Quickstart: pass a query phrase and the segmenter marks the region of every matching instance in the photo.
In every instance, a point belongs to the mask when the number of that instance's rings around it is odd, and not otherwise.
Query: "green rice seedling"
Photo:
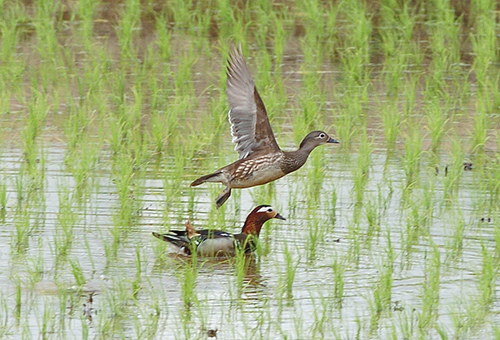
[[[313,213],[312,218],[307,228],[308,232],[306,254],[307,262],[311,263],[315,260],[318,247],[322,242],[322,241],[326,235],[326,229],[323,227],[322,222],[317,216],[317,215]]]
[[[369,178],[369,173],[371,162],[371,154],[373,151],[373,140],[369,143],[367,135],[365,129],[361,135],[361,139],[357,161],[357,166],[353,167],[354,196],[357,203],[361,203],[363,200],[365,188],[368,182]]]
[[[222,96],[216,95],[214,91],[214,95],[207,104],[207,109],[196,120],[197,124],[193,128],[197,135],[196,142],[191,141],[190,146],[193,146],[193,160],[198,161],[205,166],[207,161],[212,161],[213,159],[205,156],[205,153],[211,154],[222,147],[227,139],[227,131],[229,130],[227,118],[227,115],[223,114],[227,108],[226,99]],[[203,114],[207,112],[210,114]],[[203,126],[202,130],[199,128]]]
[[[71,251],[73,240],[73,229],[77,221],[77,217],[72,208],[72,201],[66,188],[60,188],[59,193],[59,211],[57,215],[57,221],[54,239],[54,243],[57,255],[63,257],[67,256]]]
[[[25,9],[22,3],[13,3],[8,6],[4,6],[1,16],[0,30],[2,37],[0,44],[0,50],[2,61],[10,65],[14,66],[14,63],[9,63],[16,58],[16,47],[19,43],[20,33],[17,28],[20,23],[26,20]],[[2,68],[1,75],[8,76],[9,72]]]
[[[1,293],[0,298],[0,314],[2,317],[0,320],[0,337],[6,337],[11,334],[12,334],[12,328],[13,326],[10,321],[10,317],[11,311],[9,307],[8,306],[7,299]]]
[[[463,250],[464,244],[464,240],[466,225],[462,214],[459,210],[454,217],[453,228],[452,234],[450,239],[447,243],[445,247],[447,251],[446,258],[446,262],[449,263],[454,262],[460,260]]]
[[[79,31],[83,41],[85,47],[87,51],[91,50],[92,39],[94,30],[94,17],[96,9],[99,3],[98,0],[82,0],[78,2],[76,11],[80,20]]]
[[[500,170],[498,161],[495,161],[488,167],[487,178],[488,185],[487,186],[489,201],[490,206],[494,207],[493,209],[498,206],[498,203],[500,199]]]
[[[8,199],[7,190],[7,184],[5,180],[4,179],[0,179],[0,220],[4,219],[6,211]]]
[[[192,46],[191,48],[183,53],[182,57],[178,61],[177,69],[174,75],[174,80],[176,96],[187,104],[193,105],[197,105],[197,98],[194,94],[194,86],[192,77],[193,73],[193,68],[197,60],[197,58]]]
[[[192,258],[190,260],[183,264],[183,270],[181,270],[181,274],[177,277],[180,282],[181,288],[181,292],[182,300],[186,308],[190,308],[193,304],[197,302],[198,300],[195,289],[196,285],[196,280],[198,276],[198,262],[197,253],[193,252]]]
[[[480,292],[480,296],[479,301],[482,308],[488,309],[492,303],[494,299],[496,283],[498,276],[498,271],[500,268],[500,261],[498,255],[494,256],[488,249],[485,245],[482,245],[482,263],[481,270],[478,276],[478,288]],[[496,233],[497,235],[497,240],[500,240],[500,235],[497,229]]]
[[[359,226],[353,223],[360,223],[357,221],[348,224],[348,231],[349,247],[347,255],[347,261],[357,266],[359,263],[361,252],[362,241],[362,237],[360,237],[360,231],[358,227]],[[358,213],[354,214],[355,218],[361,214]],[[359,209],[359,206],[356,206],[355,209]]]
[[[433,327],[437,318],[438,306],[439,306],[441,265],[440,252],[436,245],[432,243],[431,246],[432,248],[427,255],[425,266],[425,278],[422,287],[422,310],[418,318],[418,326],[420,330],[422,330]]]
[[[269,14],[272,16],[272,23],[274,30],[274,47],[273,54],[275,58],[275,71],[281,74],[281,69],[283,58],[284,53],[287,40],[287,31],[284,22],[288,20],[288,11],[285,7],[282,12],[278,14],[274,11]]]
[[[436,189],[435,184],[436,182],[432,180],[428,180],[423,187],[421,192],[422,196],[422,216],[421,220],[422,220],[421,224],[425,227],[429,227],[432,223],[433,219],[435,206],[436,206],[435,201],[435,197]]]
[[[142,266],[141,249],[137,244],[135,249],[136,257],[136,272],[135,277],[131,280],[132,290],[132,294],[135,299],[138,295],[141,290],[142,286]]]
[[[68,156],[71,158],[68,163],[75,182],[75,194],[77,198],[82,198],[88,191],[92,187],[89,187],[89,180],[91,180],[92,175],[95,170],[100,154],[100,143],[96,144],[90,141],[86,138],[82,142],[80,147],[76,150],[72,156]],[[95,182],[91,183],[95,185]]]
[[[28,193],[26,181],[27,183],[28,181],[26,178],[26,173],[23,167],[22,168],[21,166],[19,174],[12,180],[14,181],[13,185],[15,189],[15,193],[17,201],[17,207],[19,211],[22,209],[27,199]]]
[[[383,127],[384,133],[386,140],[387,149],[391,150],[393,149],[400,132],[400,128],[402,117],[398,109],[396,102],[392,100],[388,102],[380,103]]]
[[[300,258],[294,258],[293,254],[289,251],[287,243],[284,243],[284,247],[283,252],[285,259],[286,271],[284,274],[285,278],[284,282],[287,299],[293,299],[293,284],[295,280],[295,276],[297,272],[298,267],[300,263]]]
[[[370,51],[369,40],[373,29],[370,15],[365,4],[361,2],[356,2],[351,4],[341,3],[339,7],[338,15],[346,20],[346,24],[350,29],[345,32],[346,36],[338,43],[343,47],[341,55],[341,59],[343,63],[345,75],[349,85],[359,85],[367,83],[370,72],[367,66],[369,63]]]
[[[73,276],[75,280],[75,284],[78,288],[82,288],[86,281],[83,271],[83,270],[78,259],[70,259],[69,262]]]
[[[333,295],[337,306],[340,308],[342,307],[342,302],[344,298],[344,285],[345,283],[344,278],[346,269],[346,265],[345,261],[341,259],[337,256],[334,261],[333,266],[332,264],[334,284],[333,286],[334,290]]]
[[[165,112],[162,110],[160,110],[160,106],[166,105],[163,103],[159,103],[156,98],[161,96],[157,90],[153,96],[153,100],[154,104],[151,114],[150,129],[150,134],[149,138],[155,146],[155,151],[157,156],[159,156],[164,152],[167,147],[169,137],[171,137],[171,132],[169,129],[169,125],[165,117]]]
[[[13,243],[11,248],[14,252],[19,254],[23,253],[28,249],[29,243],[29,237],[34,227],[31,223],[31,213],[26,209],[21,210],[23,211],[18,212],[14,222],[15,228],[15,234],[13,239]]]
[[[429,131],[431,138],[431,149],[433,153],[436,153],[440,145],[444,135],[446,131],[446,125],[449,120],[446,116],[446,112],[443,112],[443,109],[439,103],[440,97],[436,96],[432,96],[430,100],[427,105],[427,127]]]
[[[111,262],[117,258],[118,254],[118,250],[120,246],[123,242],[128,233],[125,227],[120,226],[119,222],[123,216],[119,216],[115,218],[115,222],[113,228],[111,228],[109,232],[111,237],[111,242],[104,243],[104,249],[107,261]]]
[[[456,136],[452,141],[452,151],[450,157],[450,161],[445,165],[443,183],[444,199],[451,203],[456,198],[459,187],[460,182],[460,178],[463,172],[463,161],[465,157],[462,148],[460,140]]]
[[[343,18],[339,18],[339,12],[342,8],[343,3],[327,3],[323,9],[325,17],[324,36],[325,40],[330,41],[334,41],[341,38],[341,34],[339,28],[340,23],[338,22]],[[334,42],[329,44],[325,44],[324,49],[325,55],[334,55],[337,46]]]
[[[407,61],[407,57],[405,53],[399,53],[400,44],[395,44],[393,40],[396,39],[392,36],[395,30],[391,29],[386,30],[390,32],[389,37],[382,38],[388,40],[383,43],[390,45],[395,45],[390,47],[385,47],[388,49],[382,72],[380,74],[386,88],[386,93],[389,98],[395,98],[399,92],[403,82],[405,68]],[[387,111],[391,108],[385,108],[384,112]],[[398,53],[394,53],[393,50],[398,50]]]
[[[182,182],[177,179],[183,174],[173,170],[171,171],[165,171],[163,179],[163,190],[165,195],[164,202],[164,207],[166,212],[171,211],[175,209],[179,206],[179,199],[183,193],[185,189]],[[167,163],[169,167],[172,164]],[[178,152],[182,154],[182,151]]]
[[[34,289],[37,283],[43,280],[45,272],[43,251],[39,251],[39,253],[35,256],[28,258],[26,264],[25,263],[26,268],[27,278],[27,287],[30,289]]]
[[[173,19],[176,28],[180,28],[185,29],[192,27],[193,18],[194,12],[193,14],[192,6],[191,2],[187,1],[176,0],[168,9],[172,11]]]
[[[263,202],[273,202],[276,197],[276,188],[275,190],[276,185],[273,181],[271,183],[253,188],[250,194],[254,203]]]
[[[397,95],[404,79],[404,72],[407,67],[411,53],[410,46],[415,27],[417,18],[414,8],[409,4],[405,2],[401,4],[390,0],[388,1],[382,1],[380,11],[380,18],[382,22],[378,28],[381,38],[380,45],[385,57],[383,69],[386,91],[389,96],[393,96]]]
[[[274,109],[277,105],[275,97],[273,85],[278,88],[282,86],[282,80],[272,76],[272,64],[271,55],[265,49],[260,53],[256,54],[255,59],[255,65],[257,69],[257,76],[255,80],[257,89],[262,89],[261,94],[265,101],[270,121],[272,122],[276,109]],[[276,81],[276,84],[273,84],[273,81]]]
[[[137,36],[137,33],[140,28],[140,16],[141,10],[140,5],[140,1],[136,0],[126,0],[125,4],[121,12],[121,19],[118,26],[116,27],[116,31],[120,45],[122,58],[126,59],[133,59],[137,52],[134,46],[134,42]]]
[[[216,13],[218,13],[216,19],[219,24],[219,33],[222,40],[228,41],[229,38],[233,38],[233,41],[238,41],[245,42],[247,36],[245,30],[246,28],[241,18],[237,16],[231,1],[225,0],[217,0],[216,5]]]
[[[23,142],[23,149],[25,153],[27,161],[33,166],[35,166],[31,163],[35,163],[36,142],[36,138],[40,135],[44,121],[50,109],[50,106],[48,102],[48,97],[37,91],[36,90],[29,102],[28,101],[29,115],[25,127],[22,132]]]
[[[461,338],[474,337],[473,334],[477,334],[478,326],[484,324],[489,312],[487,308],[485,308],[479,303],[475,297],[473,297],[459,303],[457,307],[458,311],[454,309],[452,314],[453,328],[453,334],[454,338],[463,337]]]
[[[337,214],[336,210],[337,204],[337,193],[335,189],[334,189],[329,192],[328,199],[326,200],[327,208],[327,212],[328,222],[331,226],[335,226],[337,218]]]
[[[411,266],[411,257],[415,250],[415,246],[418,242],[423,233],[423,228],[420,224],[421,220],[420,212],[419,211],[421,206],[417,205],[416,207],[412,207],[409,215],[406,221],[406,229],[401,231],[401,246],[403,250],[405,257],[406,263],[403,263],[403,268],[406,265]]]
[[[120,207],[118,213],[115,217],[115,226],[119,226],[119,228],[131,226],[136,220],[138,218],[141,205],[140,198],[142,196],[141,183],[140,184],[141,172],[140,165],[136,164],[134,158],[130,155],[120,154],[114,167],[113,172],[114,181],[119,199]]]
[[[323,188],[326,176],[326,168],[325,155],[318,152],[310,155],[309,165],[307,169],[308,174],[306,175],[307,182],[305,183],[307,192],[306,193],[306,200],[307,204],[310,209],[314,209],[318,206],[321,199],[324,195],[324,190]]]
[[[245,292],[246,285],[252,285],[253,276],[257,266],[260,264],[257,261],[257,256],[260,256],[262,252],[260,242],[256,242],[257,249],[255,250],[255,254],[246,254],[243,247],[238,248],[233,263],[235,271],[236,277],[236,285],[238,292],[238,298],[241,298],[241,294]]]
[[[85,129],[88,125],[86,114],[87,108],[80,105],[74,103],[70,110],[70,115],[66,123],[65,128],[65,135],[67,139],[68,151],[68,155],[66,161],[67,163],[70,159],[70,156],[74,153],[80,141],[85,135]]]
[[[373,237],[379,233],[381,224],[381,212],[379,203],[372,199],[368,199],[363,205],[364,211],[368,225],[367,228],[364,242],[367,249],[371,249]]]
[[[146,323],[147,328],[144,330],[139,338],[143,338],[152,339],[160,333],[162,329],[161,320],[162,322],[162,315],[166,315],[168,311],[165,306],[160,305],[160,301],[165,301],[166,299],[165,295],[160,293],[155,289],[149,289],[150,299],[147,308],[138,319],[140,326],[144,327]]]
[[[105,294],[101,297],[102,302],[102,306],[93,323],[102,338],[121,337],[125,336],[124,322],[127,315],[128,304],[130,303],[130,291],[125,280],[116,279],[113,283],[112,289],[107,290]]]
[[[55,333],[56,325],[55,326],[56,316],[56,312],[53,310],[51,302],[46,300],[45,302],[44,300],[43,311],[42,322],[41,326],[41,330],[40,330],[42,338],[47,339],[45,338],[49,338],[50,334],[51,334]]]
[[[421,157],[422,157],[422,140],[419,129],[410,129],[409,134],[405,138],[405,154],[402,160],[404,170],[406,177],[406,186],[409,187],[413,186],[417,181],[419,177]]]
[[[476,103],[476,112],[474,116],[474,122],[473,133],[471,143],[472,151],[479,154],[484,151],[485,145],[488,139],[488,132],[489,122],[487,117],[486,106],[483,100],[477,100]]]
[[[161,58],[166,61],[170,60],[171,52],[171,40],[172,34],[167,28],[168,23],[168,19],[165,14],[161,13],[155,16],[156,22],[157,40],[156,40],[160,53]]]
[[[16,275],[16,276],[11,277],[10,281],[15,285],[15,299],[14,297],[15,303],[14,314],[16,321],[17,325],[19,325],[20,320],[21,316],[22,302],[23,302],[22,297],[22,283],[20,277]]]
[[[200,2],[196,4],[196,22],[197,22],[196,26],[190,28],[192,32],[200,38],[195,40],[194,42],[199,49],[203,48],[208,47],[209,43],[207,37],[209,37],[213,29],[213,25],[211,9],[203,3]],[[210,49],[206,48],[207,54],[210,58]]]
[[[315,48],[319,46],[319,42],[323,40],[322,39],[324,34],[324,14],[322,6],[319,1],[311,0],[298,1],[296,10],[297,10],[304,14],[304,26],[308,28],[305,31],[305,36],[303,40],[306,44],[312,48]]]
[[[362,114],[362,105],[361,101],[346,99],[351,95],[347,92],[342,95],[345,101],[345,107],[334,111],[339,112],[340,110],[340,115],[335,118],[335,129],[339,136],[339,140],[343,142],[339,144],[340,148],[345,150],[349,148],[350,143],[354,135],[358,134],[358,127],[357,125],[358,119]]]
[[[400,330],[400,334],[406,338],[411,339],[415,334],[415,327],[417,323],[416,321],[417,317],[417,311],[413,308],[409,309],[405,309],[400,312],[402,313],[395,313],[396,317],[397,315],[396,326]]]
[[[404,107],[403,111],[406,117],[410,116],[414,113],[416,105],[416,95],[418,91],[418,83],[419,79],[417,76],[413,76],[407,81],[405,83],[403,95],[404,95],[403,107]]]
[[[114,154],[120,153],[122,146],[123,140],[124,142],[126,135],[127,127],[126,124],[128,123],[121,118],[114,115],[109,117],[109,121],[107,138],[106,142],[110,145],[110,147]]]
[[[493,333],[495,337],[495,339],[499,339],[500,337],[500,327],[497,325],[492,325]]]
[[[190,96],[186,95],[176,96],[172,103],[169,104],[167,111],[159,111],[153,115],[156,115],[154,123],[158,125],[153,132],[155,135],[154,139],[161,143],[166,143],[162,146],[165,148],[170,146],[179,139],[178,132],[183,118],[186,113],[192,111],[195,104]],[[164,122],[159,122],[162,118]],[[163,128],[163,131],[159,130]]]
[[[57,40],[56,31],[54,27],[56,23],[54,13],[59,10],[58,3],[51,1],[38,1],[36,8],[36,13],[34,19],[34,24],[37,35],[38,43],[38,49],[42,57],[47,61],[55,62],[56,55],[59,45]],[[49,62],[48,66],[51,66]]]
[[[471,12],[474,19],[474,31],[471,31],[470,37],[473,49],[475,55],[474,62],[472,67],[476,75],[480,91],[484,89],[490,73],[488,71],[492,62],[498,58],[498,44],[495,32],[495,27],[494,2],[478,0],[471,3]]]
[[[314,322],[311,328],[308,332],[312,338],[324,338],[328,333],[328,329],[330,322],[331,302],[328,297],[324,296],[320,296],[319,299],[312,299],[313,309],[313,316]],[[316,301],[319,300],[319,303]]]
[[[379,266],[379,271],[378,269],[379,276],[375,284],[373,292],[373,301],[376,314],[380,315],[384,310],[388,310],[391,306],[392,294],[393,276],[394,270],[393,266],[395,258],[395,255],[392,246],[390,232],[388,229],[387,238],[388,243],[387,246],[386,257],[383,262]]]
[[[255,10],[254,18],[249,18],[248,11],[246,10],[242,12],[242,21],[246,22],[248,27],[252,27],[252,33],[254,37],[258,50],[262,50],[265,51],[267,46],[267,41],[270,34],[271,24],[270,11],[265,11],[259,6],[254,6],[254,12]],[[269,55],[266,51],[264,55]]]
[[[455,17],[452,6],[449,0],[440,0],[429,4],[430,18],[427,24],[429,26],[430,38],[430,45],[433,55],[431,69],[432,67],[432,78],[437,85],[443,84],[445,73],[450,67],[458,65],[460,58],[460,52],[459,41],[461,28],[460,23]]]

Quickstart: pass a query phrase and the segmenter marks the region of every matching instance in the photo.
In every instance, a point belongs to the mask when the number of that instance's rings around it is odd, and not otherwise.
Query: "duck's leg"
[[[221,207],[227,200],[230,197],[231,193],[231,187],[229,186],[227,186],[216,199],[216,205],[217,209]]]

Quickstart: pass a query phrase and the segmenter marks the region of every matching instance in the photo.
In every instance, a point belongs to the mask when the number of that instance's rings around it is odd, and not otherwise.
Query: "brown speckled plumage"
[[[298,150],[290,152],[282,151],[279,147],[274,136],[265,107],[258,93],[253,80],[244,60],[240,45],[239,49],[235,49],[230,55],[228,63],[226,92],[230,106],[229,119],[231,126],[232,141],[236,144],[235,149],[239,153],[240,159],[208,175],[203,176],[192,182],[190,186],[196,186],[206,182],[219,182],[227,186],[216,200],[217,209],[230,197],[232,188],[246,188],[268,183],[295,171],[304,165],[311,151],[319,145],[327,143],[339,143],[323,131],[314,131],[308,134],[302,141]]]

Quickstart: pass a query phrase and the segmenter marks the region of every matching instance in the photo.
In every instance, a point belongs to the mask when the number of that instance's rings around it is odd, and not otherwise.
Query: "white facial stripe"
[[[269,206],[267,206],[260,208],[257,212],[257,213],[261,213],[268,212],[269,209],[274,210],[273,208]]]

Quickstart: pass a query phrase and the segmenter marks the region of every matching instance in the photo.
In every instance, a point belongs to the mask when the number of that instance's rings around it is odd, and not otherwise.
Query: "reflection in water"
[[[240,299],[249,303],[256,303],[263,300],[267,298],[267,288],[265,284],[265,280],[260,273],[260,263],[255,255],[252,254],[243,256],[243,263],[238,263],[239,266],[244,267],[241,269],[235,268],[237,276],[240,270],[243,270],[244,275],[240,287]]]

